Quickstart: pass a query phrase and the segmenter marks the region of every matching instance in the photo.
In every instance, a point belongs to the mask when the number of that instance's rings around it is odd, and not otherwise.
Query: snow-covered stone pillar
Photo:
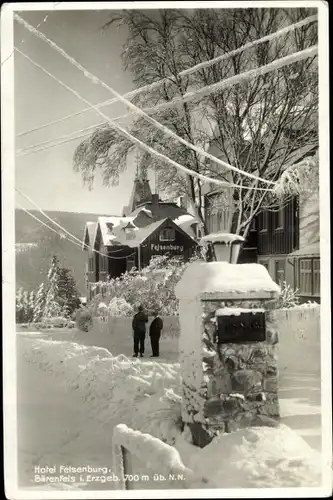
[[[219,432],[228,432],[252,425],[275,425],[279,415],[278,392],[278,372],[275,345],[279,339],[274,314],[274,303],[279,296],[280,290],[277,284],[273,282],[264,266],[257,264],[230,264],[226,262],[202,262],[189,265],[176,287],[176,294],[179,301],[180,329],[180,357],[182,380],[182,420],[189,428],[192,434],[194,444],[202,447],[208,444]]]

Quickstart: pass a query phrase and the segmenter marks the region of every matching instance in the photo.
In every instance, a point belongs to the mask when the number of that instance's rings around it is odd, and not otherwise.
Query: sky
[[[104,187],[98,175],[91,191],[84,185],[79,173],[74,172],[72,162],[74,151],[83,139],[77,139],[71,142],[39,152],[16,158],[16,186],[45,210],[69,211],[113,215],[118,215],[128,202],[133,184],[136,166],[133,158],[129,160],[127,170],[121,177],[118,187]],[[124,72],[120,56],[127,37],[126,28],[113,27],[106,30],[100,29],[109,19],[110,15],[109,11],[55,11],[24,11],[19,14],[34,27],[41,23],[39,30],[56,43],[88,70],[121,94],[128,92],[133,89],[131,74]],[[15,121],[16,135],[88,107],[84,103],[16,52],[14,58],[15,108]],[[73,88],[93,104],[112,98],[112,94],[100,85],[95,84],[46,43],[28,31],[20,24],[14,21],[14,39],[15,45],[43,67]],[[60,123],[16,138],[16,150],[20,149],[75,132],[89,126],[100,123],[103,119],[92,110]],[[111,118],[126,113],[124,104],[117,103],[101,109]],[[16,199],[24,208],[33,209],[32,205],[18,194]],[[43,22],[47,13],[49,17]]]

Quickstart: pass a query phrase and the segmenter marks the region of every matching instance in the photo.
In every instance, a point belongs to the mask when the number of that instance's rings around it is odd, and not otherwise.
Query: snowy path
[[[18,335],[18,427],[20,486],[32,485],[33,466],[60,465],[111,467],[111,430],[107,432],[100,423],[86,414],[82,399],[73,391],[69,392],[65,381],[45,371],[41,372],[38,367],[24,360],[20,354],[20,343],[24,337],[72,341],[86,345],[96,345],[109,348],[116,355],[122,353],[130,356],[131,346],[126,342],[126,349],[121,345],[110,345],[110,338],[106,341],[101,338],[91,337],[87,340],[86,336],[74,331],[60,333],[50,332],[43,334],[28,332]],[[280,382],[280,394],[282,421],[306,440],[310,446],[319,451],[321,447],[320,402],[320,375],[290,374],[282,375]],[[110,490],[110,485],[95,484],[85,486],[90,489],[104,488]],[[170,345],[171,358],[175,357],[176,349]],[[177,360],[171,359],[171,363]]]
[[[96,422],[92,422],[84,413],[81,401],[77,394],[68,391],[65,382],[44,371],[40,371],[37,366],[20,359],[20,337],[18,337],[18,371],[17,375],[18,391],[18,452],[19,486],[22,487],[39,485],[31,481],[34,476],[34,467],[56,466],[58,471],[61,465],[70,465],[74,466],[85,465],[104,467],[110,466],[111,460],[111,439]],[[95,484],[89,488],[97,489],[99,485]]]

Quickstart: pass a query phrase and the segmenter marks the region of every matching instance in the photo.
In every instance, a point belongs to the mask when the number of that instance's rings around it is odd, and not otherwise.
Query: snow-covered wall
[[[93,330],[99,333],[111,335],[114,338],[120,337],[121,339],[124,335],[128,335],[132,330],[132,317],[122,317],[108,316],[105,322],[96,317],[93,320]],[[170,338],[179,337],[179,333],[180,329],[179,324],[179,318],[176,316],[162,316],[163,323],[162,338]],[[152,317],[148,317],[147,331],[148,331],[149,326],[153,319]]]
[[[283,309],[276,311],[279,328],[279,343],[277,347],[278,363],[280,374],[287,373],[320,373],[321,365],[321,336],[320,313],[320,306],[315,304],[310,306],[297,307],[290,309]],[[325,331],[322,335],[330,335],[330,331]]]
[[[149,434],[134,430],[123,424],[119,424],[114,428],[113,435],[113,469],[120,472],[127,480],[127,489],[144,489],[153,485],[154,489],[167,489],[174,488],[181,489],[185,487],[187,482],[193,479],[193,472],[184,465],[177,449],[176,448]]]
[[[282,374],[287,372],[292,373],[319,373],[321,360],[320,349],[320,305],[314,305],[275,310],[279,333],[279,343],[277,347],[278,363],[279,372]],[[88,335],[96,335],[96,345],[98,341],[98,335],[110,340],[110,350],[115,342],[117,346],[124,339],[131,335],[131,317],[109,317],[107,322],[103,323],[95,317],[93,331]],[[162,339],[168,339],[167,345],[168,351],[172,350],[176,357],[186,347],[182,344],[187,341],[193,346],[194,339],[189,335],[179,346],[180,338],[180,319],[176,316],[163,317],[164,327]],[[149,325],[152,318],[149,318]],[[322,334],[329,334],[328,331]],[[190,324],[186,325],[190,329]]]

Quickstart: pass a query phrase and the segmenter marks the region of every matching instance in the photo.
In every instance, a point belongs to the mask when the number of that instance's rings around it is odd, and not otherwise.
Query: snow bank
[[[139,429],[172,444],[178,431],[180,414],[180,400],[178,395],[181,383],[178,364],[172,365],[147,361],[130,359],[123,355],[114,356],[106,349],[67,342],[23,338],[22,343],[23,355],[26,361],[38,365],[39,370],[50,372],[56,377],[66,378],[68,391],[75,391],[87,407],[83,410],[92,418],[108,428],[111,433],[113,428],[118,423],[123,423],[135,429]]]
[[[169,474],[176,474],[187,473],[187,477],[192,475],[191,471],[184,466],[179,453],[177,449],[148,434],[144,434],[139,431],[135,431],[129,428],[125,424],[121,424],[115,427],[113,435],[113,444],[125,447],[129,452],[133,454],[145,463],[147,467],[154,470],[163,471]]]
[[[317,487],[321,485],[321,457],[319,453],[311,449],[304,440],[293,431],[284,425],[280,425],[276,428],[256,427],[244,429],[228,434],[222,434],[216,438],[205,448],[200,449],[188,443],[181,436],[175,443],[185,464],[192,469],[197,477],[202,477],[208,488],[248,488],[252,487],[267,488],[290,487]]]
[[[118,424],[124,424],[132,429],[151,435],[145,446],[145,452],[148,457],[152,445],[156,453],[154,437],[176,448],[170,456],[170,450],[159,442],[157,452],[160,460],[169,460],[168,465],[183,463],[187,469],[191,469],[196,479],[190,483],[190,487],[248,488],[253,487],[298,487],[321,486],[321,458],[319,453],[311,449],[301,437],[284,425],[280,425],[276,428],[256,427],[244,429],[228,434],[221,434],[203,449],[191,445],[185,431],[181,434],[180,411],[180,391],[181,383],[178,364],[172,365],[143,360],[132,360],[123,355],[115,357],[105,349],[64,342],[22,338],[23,355],[27,362],[36,364],[38,368],[66,381],[69,392],[74,391],[82,402],[82,410],[87,418],[91,418],[91,432],[99,424],[105,433],[105,439],[110,439],[114,429]],[[137,436],[128,433],[122,425],[119,432],[127,434],[126,447],[133,451],[137,443]],[[82,440],[82,453],[86,451]]]

